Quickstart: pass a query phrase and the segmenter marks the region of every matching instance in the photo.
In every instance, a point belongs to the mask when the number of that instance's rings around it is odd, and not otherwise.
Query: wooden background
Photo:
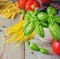
[[[19,21],[20,17],[18,15],[17,18],[13,20],[9,19],[10,20],[6,19],[4,19],[0,14],[0,59],[60,59],[60,57],[54,54],[51,47],[51,43],[45,43],[36,38],[32,39],[31,41],[32,41],[41,47],[43,47],[49,50],[50,51],[50,55],[44,55],[39,52],[32,51],[27,45],[27,43],[22,44],[24,45],[17,46],[12,43],[13,44],[6,45],[6,46],[1,48],[2,45],[4,41],[3,37],[5,33],[5,30],[12,25]],[[12,1],[16,1],[18,0],[14,0]],[[57,0],[55,0],[55,1],[56,1]],[[60,0],[58,0],[58,1],[59,1]]]
[[[6,29],[14,24],[19,21],[20,17],[20,16],[21,15],[17,16],[17,18],[13,20],[11,19],[4,19],[0,14],[0,59],[60,59],[60,57],[54,54],[51,48],[51,43],[45,43],[36,38],[35,38],[30,41],[34,42],[41,47],[47,48],[50,52],[50,55],[44,55],[39,52],[32,51],[27,45],[27,43],[25,43],[22,45],[17,46],[12,43],[13,44],[6,45],[6,46],[1,48],[2,44],[4,41],[3,37],[5,33],[5,31]]]

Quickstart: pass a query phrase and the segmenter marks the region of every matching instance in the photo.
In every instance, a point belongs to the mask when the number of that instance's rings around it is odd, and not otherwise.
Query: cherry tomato
[[[42,3],[48,3],[52,2],[52,0],[41,0]]]
[[[18,7],[21,8],[25,8],[25,5],[28,0],[18,0]]]
[[[52,48],[55,53],[60,56],[60,41],[58,42],[54,40],[52,44]]]
[[[36,8],[40,7],[40,5],[38,1],[36,0],[28,0],[25,6],[25,10],[27,11],[32,10],[33,12]]]

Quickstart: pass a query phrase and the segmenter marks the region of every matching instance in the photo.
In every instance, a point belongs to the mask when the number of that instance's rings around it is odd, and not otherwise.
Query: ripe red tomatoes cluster
[[[23,8],[27,11],[31,10],[34,11],[35,9],[40,7],[40,3],[36,0],[18,0],[18,6],[19,8]],[[41,0],[42,3],[49,3],[53,0]]]

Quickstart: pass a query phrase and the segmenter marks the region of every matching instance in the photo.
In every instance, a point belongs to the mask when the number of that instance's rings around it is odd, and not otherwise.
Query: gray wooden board
[[[0,59],[1,59],[2,56],[4,57],[2,59],[60,59],[60,57],[54,54],[51,48],[51,44],[47,43],[45,43],[36,38],[33,39],[29,41],[31,41],[35,43],[40,47],[43,47],[49,50],[50,51],[50,55],[44,55],[39,52],[32,51],[28,46],[26,41],[25,46],[24,44],[21,46],[16,46],[13,44],[6,45],[5,47],[1,48],[0,49]],[[18,22],[20,17],[18,15],[17,18],[14,20],[8,19],[10,20],[6,19],[2,18],[4,17],[0,17],[0,30],[2,30],[2,32],[0,32],[0,48],[3,42],[4,42],[2,38],[5,33],[5,30],[9,27],[17,22]],[[4,29],[3,26],[6,26]]]
[[[0,15],[0,59],[2,58],[3,59],[24,59],[24,44],[19,46],[17,46],[13,44],[6,45],[5,47],[1,48],[2,44],[6,41],[3,39],[4,33],[5,35],[5,30],[9,27],[11,26],[20,20],[20,15],[17,16],[16,19],[12,20],[14,19],[4,19],[3,16]],[[1,30],[2,30],[2,31],[1,32]]]

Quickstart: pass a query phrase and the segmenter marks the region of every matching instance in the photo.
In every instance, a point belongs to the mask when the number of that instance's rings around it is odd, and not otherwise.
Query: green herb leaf
[[[41,22],[40,25],[46,28],[50,27],[49,26],[49,23],[47,22]]]
[[[25,19],[28,20],[30,19],[31,15],[28,13],[25,14]]]
[[[23,29],[24,31],[26,27],[30,24],[30,20],[26,20],[26,21],[23,27]]]
[[[48,23],[52,25],[55,23],[53,18],[51,16],[48,20]]]
[[[54,39],[55,37],[56,41],[60,41],[60,28],[58,24],[56,23],[52,24],[54,25],[49,24],[49,28],[50,32]]]
[[[32,21],[25,29],[24,31],[24,35],[27,36],[31,34],[34,30],[35,29],[35,25]]]
[[[37,22],[38,20],[33,11],[28,11],[28,12],[34,20],[34,22]]]
[[[54,17],[53,15],[53,20],[58,23],[60,23],[60,16],[59,15],[55,15]]]
[[[42,37],[46,36],[44,35],[44,31],[43,26],[39,25],[35,26],[38,27],[36,29],[38,34]]]
[[[38,19],[43,22],[47,21],[49,17],[47,16],[49,15],[43,12],[39,12],[37,16]]]
[[[28,42],[28,46],[33,50],[35,51],[39,51],[40,50],[38,46],[34,43],[32,42]]]
[[[43,54],[49,54],[49,51],[47,49],[41,48],[40,47],[40,52]]]
[[[47,12],[48,14],[52,14],[52,15],[57,13],[56,9],[54,7],[50,6],[47,8]]]

